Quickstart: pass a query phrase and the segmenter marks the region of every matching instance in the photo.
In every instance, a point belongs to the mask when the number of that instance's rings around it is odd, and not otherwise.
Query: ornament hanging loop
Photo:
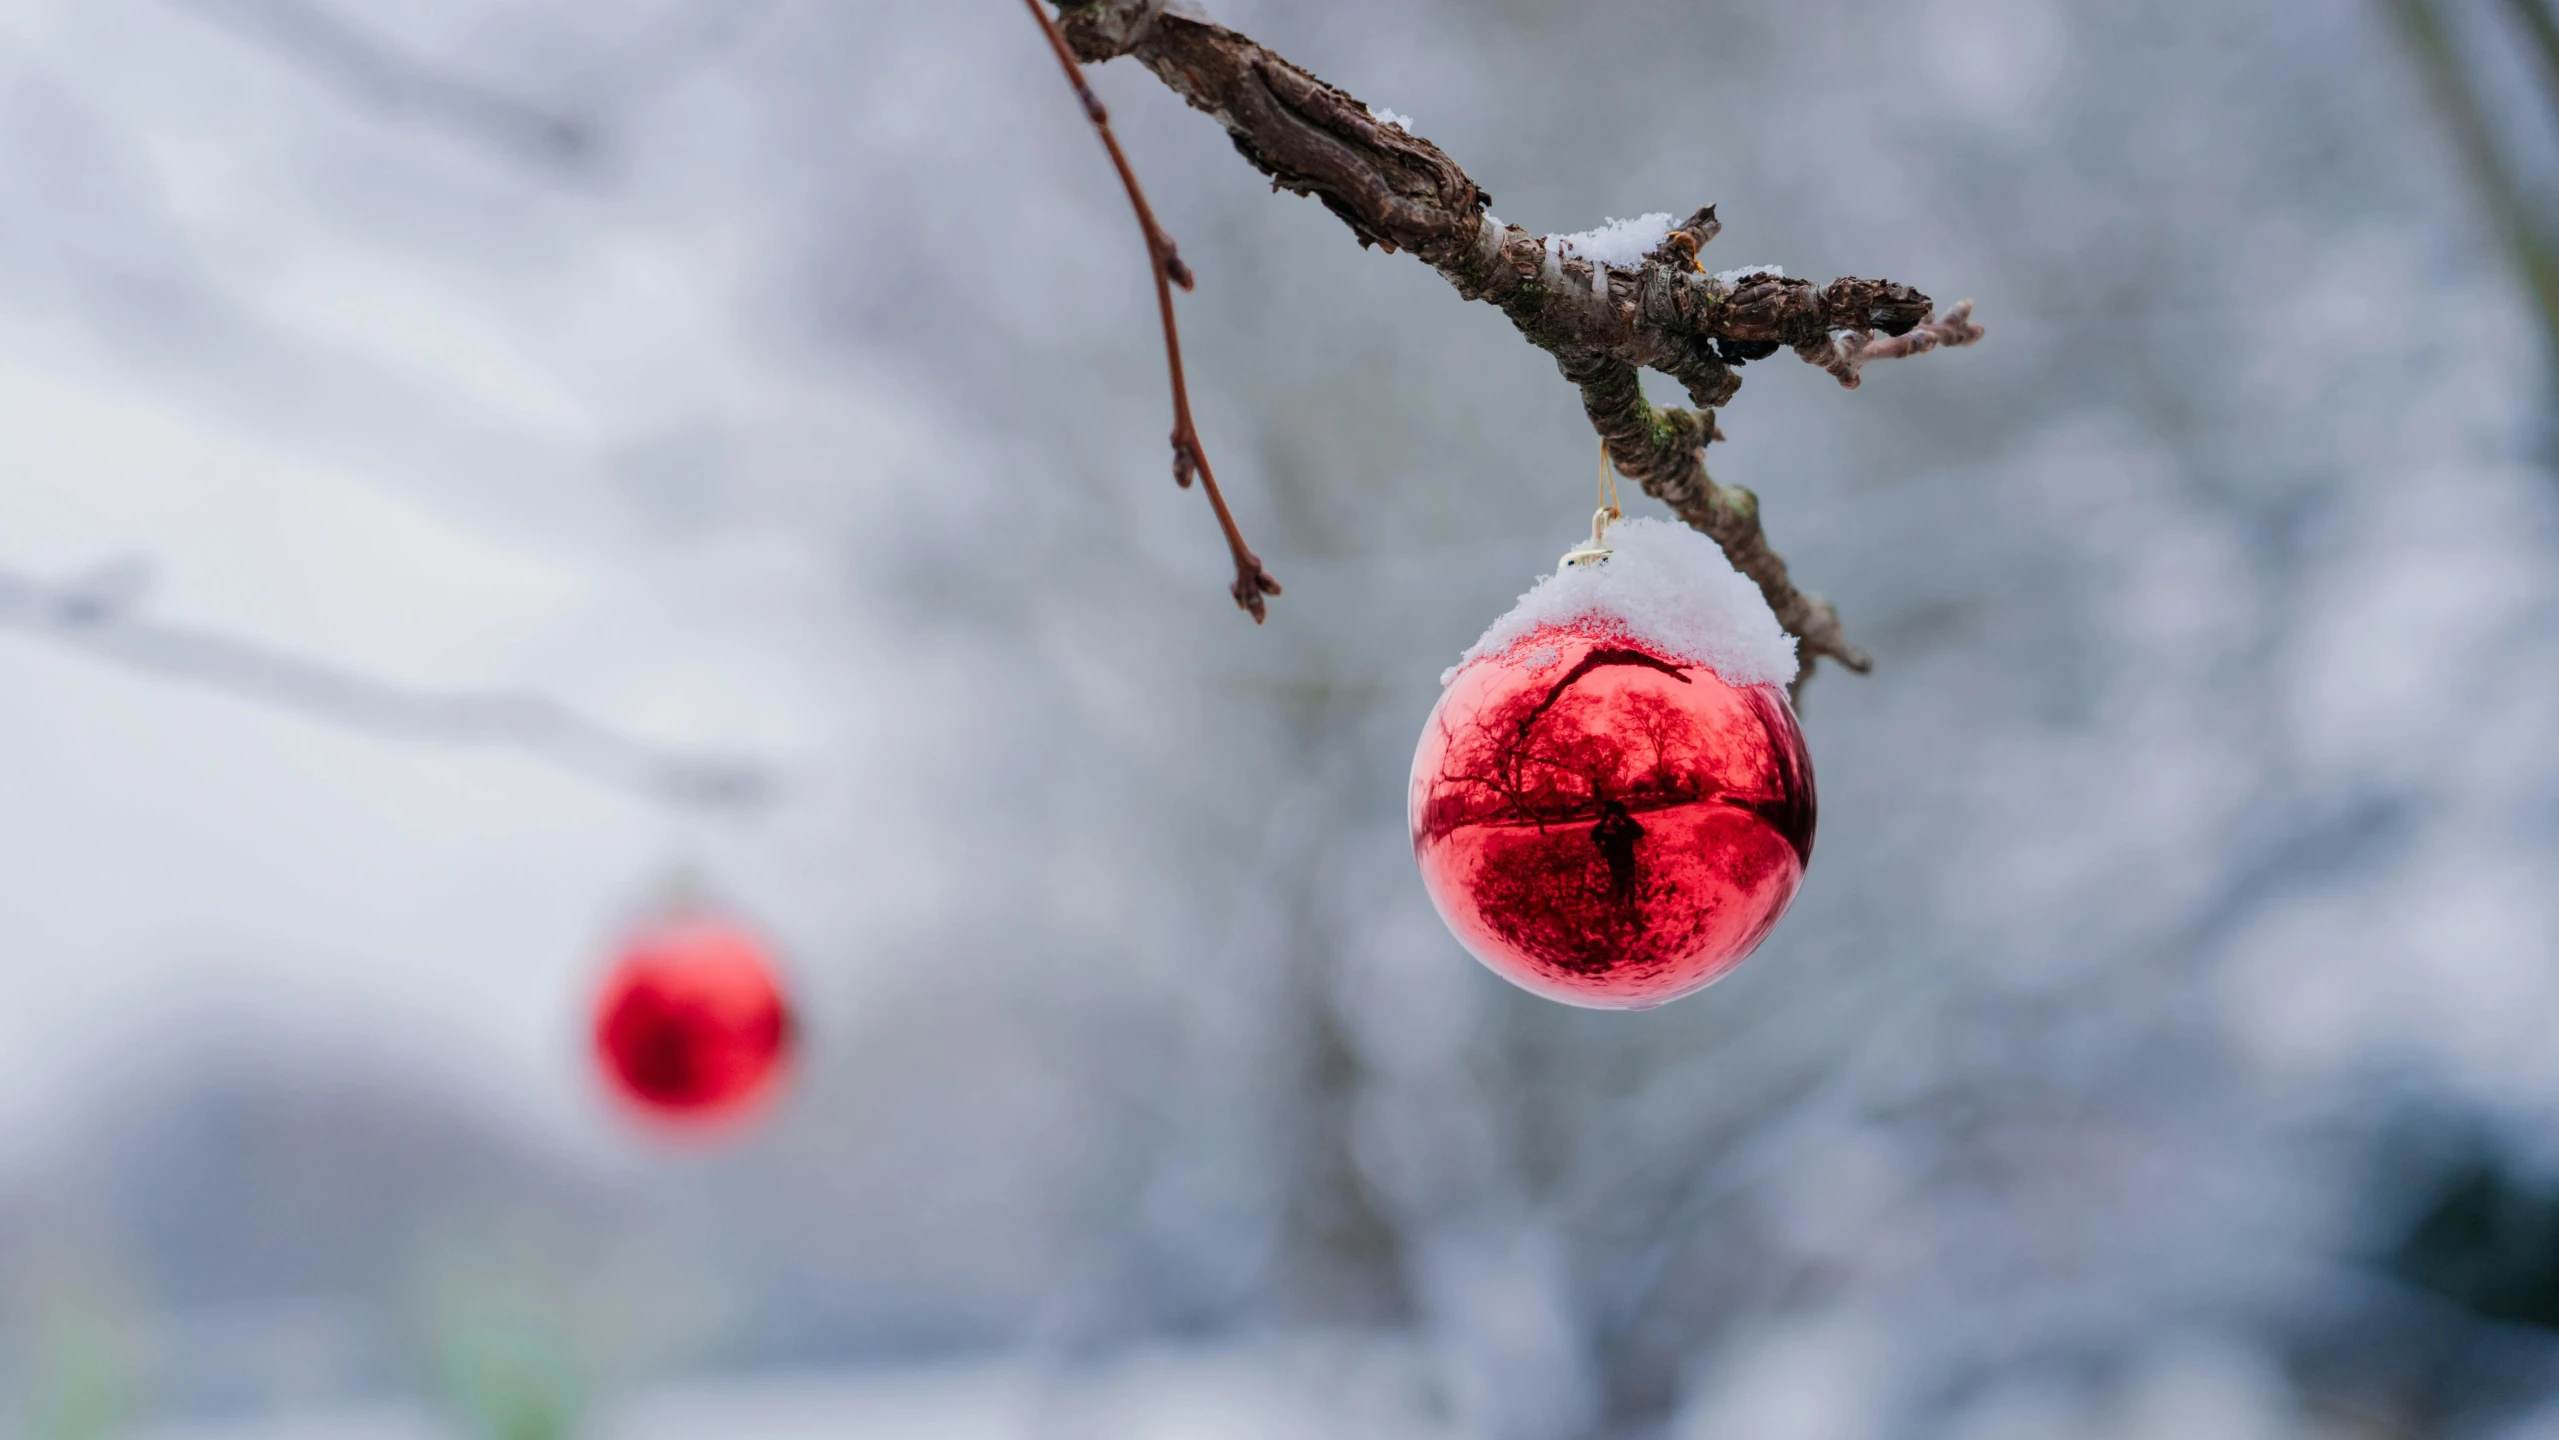
[[[1593,517],[1591,539],[1564,553],[1559,567],[1567,569],[1603,562],[1613,553],[1605,541],[1608,527],[1622,517],[1606,441],[1600,442],[1600,504]]]
[[[1560,567],[1568,569],[1600,563],[1608,559],[1613,552],[1606,542],[1606,533],[1610,524],[1617,518],[1616,511],[1603,507],[1593,513],[1591,539],[1568,550],[1560,559]]]

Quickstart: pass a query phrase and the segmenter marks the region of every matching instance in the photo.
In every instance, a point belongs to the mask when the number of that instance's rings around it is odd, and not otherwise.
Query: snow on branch
[[[1707,477],[1701,452],[1718,434],[1715,412],[1740,388],[1739,366],[1789,348],[1854,389],[1864,364],[1979,341],[1968,301],[1939,318],[1928,295],[1896,282],[1848,277],[1820,286],[1765,265],[1710,276],[1697,257],[1721,227],[1711,204],[1676,225],[1663,213],[1570,236],[1538,236],[1489,214],[1490,195],[1402,117],[1374,109],[1248,38],[1165,0],[1051,0],[1060,14],[1053,32],[1086,65],[1128,55],[1228,130],[1236,148],[1280,189],[1317,198],[1365,245],[1410,252],[1450,281],[1464,298],[1495,305],[1582,390],[1586,411],[1619,469],[1711,538],[1758,584],[1783,625],[1801,641],[1805,673],[1823,655],[1862,672],[1871,662],[1846,639],[1828,602],[1797,589],[1760,528],[1755,496]],[[1649,367],[1678,380],[1698,409],[1657,409],[1644,400],[1636,376]]]
[[[392,740],[517,749],[599,781],[665,801],[706,808],[744,808],[767,802],[775,787],[762,766],[742,759],[682,753],[657,747],[539,696],[504,693],[439,693],[395,686],[209,632],[151,622],[135,614],[150,574],[147,562],[128,558],[67,582],[47,583],[0,573],[0,625],[57,641],[132,668],[214,688]]]

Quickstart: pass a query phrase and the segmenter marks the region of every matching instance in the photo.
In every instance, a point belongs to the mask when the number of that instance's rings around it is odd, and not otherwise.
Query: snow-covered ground
[[[596,1413],[586,1433],[603,1440],[684,1440],[709,1434],[773,1440],[1050,1440],[1105,1436],[1120,1440],[1312,1440],[1316,1437],[1356,1437],[1360,1440],[1442,1440],[1455,1434],[1424,1359],[1410,1339],[1389,1335],[1309,1334],[1198,1346],[1150,1346],[1099,1365],[1068,1366],[1007,1359],[743,1377],[661,1387],[613,1402]],[[374,1404],[279,1421],[150,1426],[137,1433],[140,1440],[439,1440],[462,1433],[415,1404]]]

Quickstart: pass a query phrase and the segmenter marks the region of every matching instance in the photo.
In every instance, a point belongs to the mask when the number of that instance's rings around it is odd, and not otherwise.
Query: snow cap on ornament
[[[1560,568],[1527,592],[1440,678],[1444,687],[1477,661],[1502,657],[1543,632],[1559,631],[1629,642],[1667,659],[1706,666],[1731,686],[1786,685],[1797,675],[1796,640],[1783,630],[1755,582],[1738,572],[1715,541],[1684,525],[1648,518],[1607,523],[1602,510],[1592,542],[1569,553]]]

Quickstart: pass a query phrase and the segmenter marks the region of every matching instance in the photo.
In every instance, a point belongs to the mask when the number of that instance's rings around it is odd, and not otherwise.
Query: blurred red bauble
[[[688,914],[645,927],[628,939],[600,995],[595,1024],[596,1049],[605,1076],[620,1097],[646,1115],[674,1123],[715,1124],[744,1118],[770,1097],[790,1056],[794,1027],[789,1003],[780,986],[770,956],[759,938],[732,921]]]
[[[1810,760],[1790,704],[1774,684],[1730,685],[1712,669],[1624,635],[1547,625],[1457,670],[1432,713],[1413,763],[1409,811],[1414,844],[1430,898],[1462,944],[1492,970],[1528,990],[1569,1005],[1644,1009],[1688,994],[1723,976],[1760,944],[1795,896],[1812,848],[1817,806]]]

